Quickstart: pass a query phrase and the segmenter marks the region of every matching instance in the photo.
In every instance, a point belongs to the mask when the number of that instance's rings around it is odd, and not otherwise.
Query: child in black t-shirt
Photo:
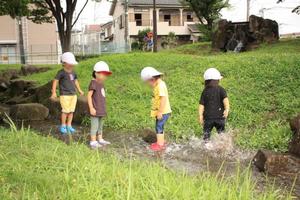
[[[209,141],[212,129],[215,127],[219,134],[225,131],[225,121],[228,116],[229,112],[229,100],[226,93],[225,89],[219,86],[219,82],[222,78],[221,74],[216,68],[210,68],[205,71],[204,75],[205,83],[205,87],[201,95],[199,103],[199,122],[202,126],[203,124],[204,139],[206,142]]]

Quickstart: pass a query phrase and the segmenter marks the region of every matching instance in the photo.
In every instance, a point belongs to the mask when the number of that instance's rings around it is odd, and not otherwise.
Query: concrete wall
[[[114,34],[113,43],[116,49],[121,52],[125,52],[125,14],[124,7],[120,1],[118,1],[116,5],[113,17],[114,21],[113,24]],[[123,23],[123,27],[120,27],[120,24]],[[124,22],[121,22],[122,21]]]

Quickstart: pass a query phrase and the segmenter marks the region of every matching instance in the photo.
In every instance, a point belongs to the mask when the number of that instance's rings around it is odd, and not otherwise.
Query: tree
[[[300,14],[300,5],[299,5],[295,7],[292,11],[293,13]],[[281,3],[282,2],[286,0],[278,0],[277,3]]]
[[[213,22],[217,19],[219,19],[221,15],[220,12],[223,8],[226,8],[230,6],[229,1],[230,0],[183,0],[184,4],[190,7],[190,9],[194,11],[194,12],[198,18],[201,24],[204,24],[211,33],[213,26]]]
[[[89,0],[85,0],[85,2],[83,6],[78,14],[75,19],[73,19],[75,8],[76,10],[77,1],[79,0],[64,0],[65,2],[65,11],[63,7],[61,0],[32,0],[32,2],[36,8],[32,10],[36,12],[49,11],[46,13],[52,13],[52,15],[56,20],[57,27],[61,44],[61,45],[63,52],[70,51],[71,41],[71,34],[72,29],[76,23],[78,21],[79,17],[86,6]],[[32,20],[34,20],[38,19],[34,16]]]
[[[22,27],[21,18],[26,17],[35,23],[47,23],[54,22],[53,17],[55,18],[62,50],[65,52],[70,50],[71,40],[71,33],[72,29],[78,20],[82,12],[86,6],[89,0],[85,0],[85,3],[74,20],[74,13],[78,0],[1,0],[0,9],[0,15],[9,15],[13,18],[17,19],[19,23],[19,34],[23,33],[22,32]],[[24,50],[23,53],[20,51],[21,55],[24,55]],[[20,37],[21,40],[24,37]],[[22,45],[20,41],[20,46]]]

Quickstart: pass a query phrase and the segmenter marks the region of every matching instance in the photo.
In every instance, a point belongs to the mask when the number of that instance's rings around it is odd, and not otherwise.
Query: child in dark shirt
[[[104,123],[103,118],[107,115],[106,110],[106,98],[104,84],[108,76],[109,76],[113,73],[109,70],[109,66],[105,62],[101,61],[99,62],[94,65],[93,78],[91,82],[90,81],[89,89],[87,97],[88,97],[88,104],[90,112],[91,118],[90,144],[90,147],[94,149],[102,147],[102,146],[110,144],[111,143],[103,139],[103,127]]]
[[[205,71],[204,75],[205,83],[205,87],[201,95],[199,103],[199,123],[203,126],[204,138],[205,142],[208,142],[210,138],[211,132],[214,126],[219,134],[225,132],[225,121],[228,116],[229,112],[229,100],[226,93],[225,89],[219,86],[219,82],[222,78],[221,74],[216,68],[210,68]]]

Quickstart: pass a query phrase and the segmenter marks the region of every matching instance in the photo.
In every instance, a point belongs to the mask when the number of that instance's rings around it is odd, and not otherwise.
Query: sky
[[[250,14],[252,14],[275,20],[279,23],[280,34],[300,32],[300,15],[291,12],[293,8],[300,4],[300,0],[287,0],[283,3],[277,4],[276,1],[278,0],[252,0],[250,6]],[[109,15],[110,4],[107,0],[103,0],[99,3],[90,0],[87,6],[81,16],[77,24],[76,23],[76,28],[79,28],[86,24],[100,24],[108,22],[112,19]],[[222,18],[235,22],[240,21],[246,21],[246,4],[247,0],[230,0],[231,8],[222,10]],[[77,12],[78,12],[86,0],[78,0]]]

